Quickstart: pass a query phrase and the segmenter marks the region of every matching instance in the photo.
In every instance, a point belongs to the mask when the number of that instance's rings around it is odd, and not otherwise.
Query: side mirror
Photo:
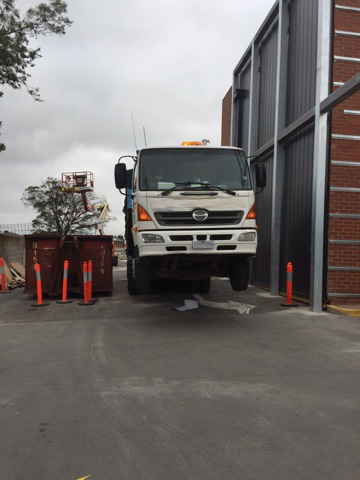
[[[114,173],[115,181],[116,188],[121,189],[125,188],[127,185],[127,176],[126,165],[123,163],[119,163],[115,165]]]
[[[264,165],[262,161],[256,161],[254,164],[255,171],[256,185],[257,188],[263,189],[265,188],[267,179],[265,166]]]

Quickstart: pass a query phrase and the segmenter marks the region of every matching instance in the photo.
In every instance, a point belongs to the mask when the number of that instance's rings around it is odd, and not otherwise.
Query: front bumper
[[[134,238],[135,244],[138,247],[139,257],[173,255],[180,254],[199,255],[203,254],[210,255],[214,254],[233,255],[255,255],[257,247],[257,234],[254,242],[250,242],[242,241],[238,241],[239,235],[244,233],[257,231],[254,229],[246,229],[216,230],[209,229],[205,230],[173,230],[169,231],[157,230],[149,230],[137,232]],[[152,233],[163,237],[165,243],[145,243],[142,238],[142,233]],[[202,240],[212,241],[214,244],[212,248],[194,248],[193,241],[204,241]]]

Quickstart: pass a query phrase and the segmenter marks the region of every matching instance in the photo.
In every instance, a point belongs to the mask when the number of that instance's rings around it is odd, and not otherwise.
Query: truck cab
[[[118,189],[128,188],[125,203],[127,250],[128,289],[130,294],[147,294],[151,292],[151,283],[154,278],[175,278],[188,281],[192,292],[209,292],[211,276],[229,278],[232,288],[237,291],[245,290],[249,282],[249,259],[256,255],[257,241],[257,229],[255,213],[255,194],[248,161],[243,149],[230,147],[211,147],[198,144],[173,147],[147,147],[138,151],[130,183],[129,174],[123,162],[115,165],[115,182]],[[262,163],[257,163],[255,169],[258,187],[265,187],[266,176]],[[131,199],[133,208],[128,208]]]

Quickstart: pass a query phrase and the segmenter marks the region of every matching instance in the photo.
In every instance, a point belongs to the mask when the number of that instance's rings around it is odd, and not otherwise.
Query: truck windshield
[[[235,190],[251,190],[251,183],[249,170],[245,153],[240,150],[208,148],[199,147],[195,148],[187,148],[151,149],[141,151],[139,162],[139,180],[140,190],[165,190],[182,183],[191,182],[182,189],[189,189],[200,190],[204,188],[196,183],[207,183],[221,188]]]

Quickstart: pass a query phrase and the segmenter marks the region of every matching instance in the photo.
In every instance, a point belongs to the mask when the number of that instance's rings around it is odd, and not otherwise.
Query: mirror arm
[[[122,162],[120,161],[124,158],[131,158],[136,164],[137,158],[136,156],[128,155],[123,155],[125,156],[121,156],[118,160],[118,164]]]

